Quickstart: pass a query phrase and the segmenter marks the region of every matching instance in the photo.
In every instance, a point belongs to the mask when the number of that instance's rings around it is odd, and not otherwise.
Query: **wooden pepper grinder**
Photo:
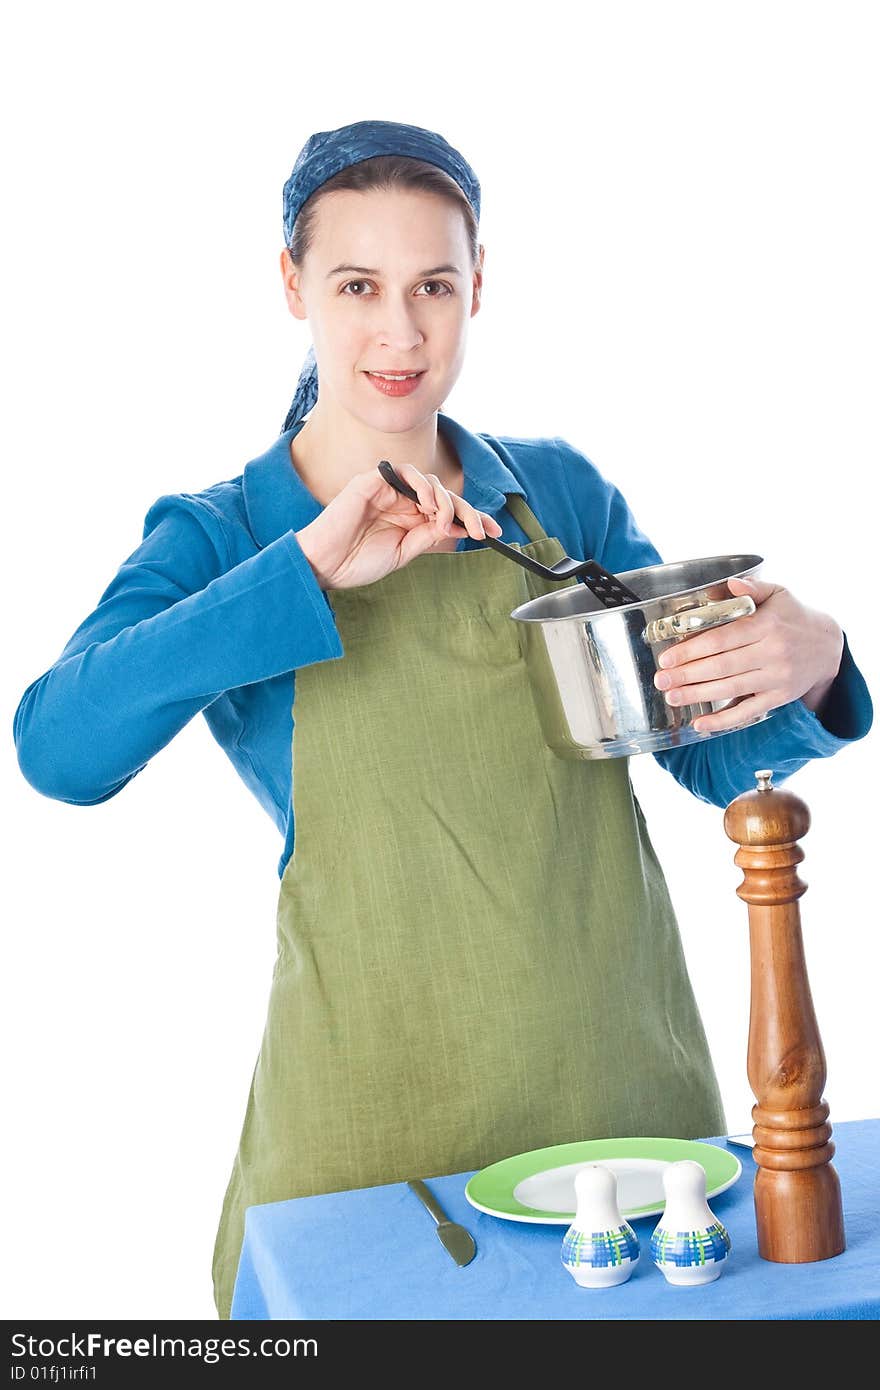
[[[745,875],[736,893],[748,904],[750,933],[751,997],[747,1066],[749,1083],[758,1103],[753,1108],[756,1172],[754,1194],[759,1254],[768,1261],[795,1263],[823,1260],[841,1253],[846,1245],[839,1178],[830,1161],[835,1152],[824,1094],[826,1063],[808,982],[798,901],[808,887],[796,874],[804,854],[797,841],[810,829],[810,814],[806,804],[792,793],[772,788],[772,771],[757,771],[758,788],[736,797],[725,810],[724,829],[729,838],[741,846],[734,859]]]

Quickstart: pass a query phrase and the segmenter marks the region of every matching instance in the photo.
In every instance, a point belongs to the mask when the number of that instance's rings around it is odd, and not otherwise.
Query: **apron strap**
[[[533,512],[522,495],[517,493],[506,494],[506,504],[511,514],[532,542],[548,538]]]

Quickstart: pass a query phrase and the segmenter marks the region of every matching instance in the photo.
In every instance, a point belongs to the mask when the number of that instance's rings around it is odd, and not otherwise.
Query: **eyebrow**
[[[364,275],[377,276],[381,274],[380,270],[348,264],[340,264],[330,270],[325,278],[329,278],[340,273],[354,273]],[[462,274],[456,266],[449,264],[444,264],[422,271],[418,278],[422,278],[442,273],[452,273],[458,275]]]

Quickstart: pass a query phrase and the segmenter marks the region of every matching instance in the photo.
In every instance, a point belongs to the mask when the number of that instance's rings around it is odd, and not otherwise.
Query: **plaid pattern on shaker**
[[[563,1263],[574,1266],[589,1265],[597,1268],[623,1264],[625,1260],[635,1261],[639,1254],[639,1242],[634,1230],[627,1222],[617,1228],[594,1232],[586,1232],[570,1227],[563,1240],[561,1256]]]
[[[730,1248],[730,1236],[721,1222],[715,1222],[712,1226],[703,1230],[672,1232],[659,1228],[654,1231],[650,1243],[650,1252],[655,1264],[665,1263],[679,1267],[689,1267],[724,1260]]]

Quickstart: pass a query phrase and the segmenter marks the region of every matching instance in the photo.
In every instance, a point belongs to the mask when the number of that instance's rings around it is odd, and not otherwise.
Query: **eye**
[[[424,295],[423,297],[439,298],[447,296],[453,293],[453,288],[445,282],[437,281],[427,281],[419,288],[433,287],[437,292]],[[348,281],[341,288],[342,293],[350,292],[348,297],[369,297],[360,290],[355,291],[352,287],[365,287],[372,283],[365,280]],[[369,293],[370,297],[375,291],[371,289]]]

